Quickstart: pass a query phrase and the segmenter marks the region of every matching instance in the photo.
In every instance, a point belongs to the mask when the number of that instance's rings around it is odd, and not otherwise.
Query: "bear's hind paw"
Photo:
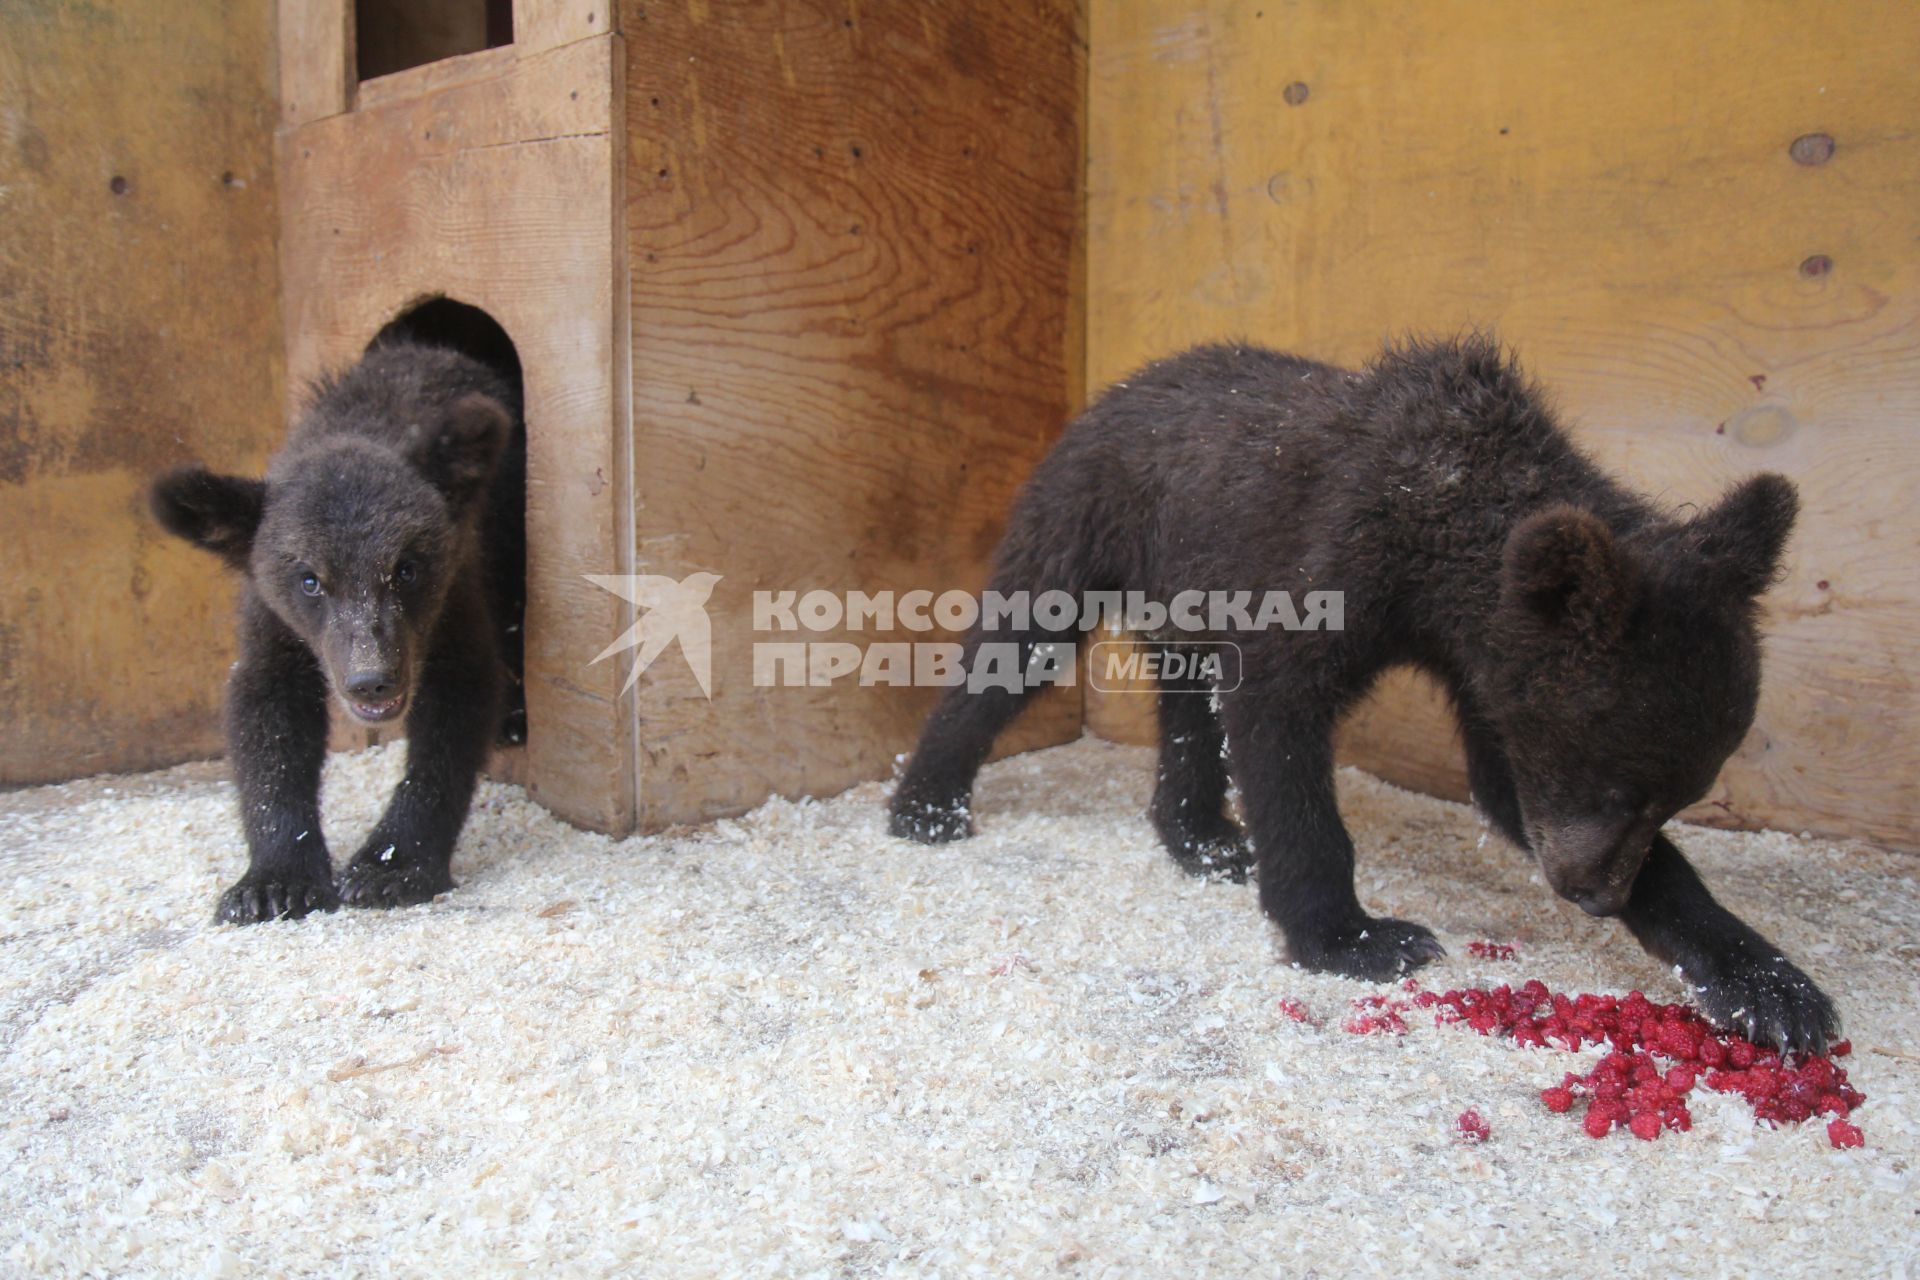
[[[1202,878],[1221,879],[1237,884],[1246,883],[1254,864],[1253,853],[1245,838],[1237,832],[1208,838],[1191,837],[1175,840],[1163,838],[1163,842],[1176,865],[1187,874]]]
[[[890,806],[889,832],[894,836],[925,844],[941,844],[965,839],[972,835],[970,808],[966,797],[945,800],[921,799],[908,795],[896,794]]]

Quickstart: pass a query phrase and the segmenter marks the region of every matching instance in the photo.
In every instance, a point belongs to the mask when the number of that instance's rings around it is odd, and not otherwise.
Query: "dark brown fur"
[[[995,591],[1142,592],[1163,602],[1181,591],[1342,590],[1344,630],[1234,632],[1244,652],[1244,683],[1217,700],[1162,686],[1160,780],[1151,813],[1170,852],[1191,869],[1257,870],[1261,903],[1304,966],[1381,980],[1443,954],[1425,927],[1366,914],[1353,891],[1353,846],[1334,806],[1333,725],[1387,667],[1409,663],[1433,674],[1451,691],[1466,742],[1475,799],[1508,838],[1534,854],[1555,890],[1595,914],[1618,915],[1652,953],[1681,967],[1711,1015],[1760,1039],[1819,1049],[1838,1027],[1830,1001],[1777,949],[1717,903],[1660,827],[1704,793],[1753,722],[1760,672],[1755,599],[1773,577],[1797,508],[1790,482],[1758,475],[1690,519],[1664,512],[1611,481],[1574,448],[1539,395],[1491,340],[1410,343],[1357,374],[1251,346],[1205,346],[1160,362],[1110,389],[1070,426],[1018,500],[996,560]],[[974,773],[1025,694],[960,686],[937,708],[892,802],[894,832],[926,842],[964,837]],[[1251,848],[1222,807],[1230,770],[1242,796]],[[1034,629],[1016,637],[1025,645],[1078,638]]]
[[[424,901],[453,885],[448,866],[482,765],[502,716],[502,639],[519,621],[499,598],[505,575],[489,573],[490,560],[517,555],[519,468],[500,461],[523,447],[516,393],[483,363],[438,346],[388,339],[340,375],[322,380],[285,446],[259,482],[186,468],[158,480],[152,494],[155,515],[168,530],[214,552],[243,574],[238,659],[230,679],[226,712],[229,747],[251,856],[247,872],[220,900],[218,919],[246,923],[349,905],[392,906]],[[408,770],[379,823],[336,882],[317,805],[331,699],[365,722],[407,719]]]

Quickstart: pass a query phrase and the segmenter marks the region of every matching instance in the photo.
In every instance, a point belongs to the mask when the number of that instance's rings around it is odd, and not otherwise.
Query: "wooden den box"
[[[355,355],[385,326],[440,297],[481,311],[505,332],[522,372],[529,431],[527,677],[530,740],[514,771],[542,803],[572,822],[615,833],[736,812],[772,794],[826,794],[886,773],[928,709],[931,690],[756,687],[752,673],[754,590],[898,591],[978,586],[1010,496],[1071,411],[1081,386],[1077,281],[1082,34],[1072,0],[971,5],[647,4],[593,0],[426,4],[285,0],[280,4],[280,243],[289,388]],[[623,692],[628,659],[592,660],[635,622],[635,608],[588,575],[713,575],[711,697],[679,656],[667,653]],[[1022,729],[1026,745],[1077,735],[1078,702],[1056,697]]]

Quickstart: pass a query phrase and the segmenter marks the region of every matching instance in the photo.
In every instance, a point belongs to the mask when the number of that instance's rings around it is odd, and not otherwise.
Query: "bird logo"
[[[679,581],[662,575],[585,575],[587,580],[635,605],[641,612],[634,624],[591,661],[590,666],[627,650],[637,651],[621,692],[628,692],[656,658],[676,640],[703,694],[711,700],[711,627],[705,606],[722,575],[698,571]]]

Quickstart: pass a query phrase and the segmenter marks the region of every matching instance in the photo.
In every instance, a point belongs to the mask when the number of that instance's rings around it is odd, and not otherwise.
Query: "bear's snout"
[[[376,721],[389,719],[398,714],[404,701],[405,687],[399,676],[393,672],[382,670],[368,670],[353,673],[345,683],[344,689],[351,708],[360,719]]]
[[[1572,820],[1548,829],[1537,847],[1540,865],[1554,891],[1592,916],[1603,917],[1617,915],[1625,906],[1659,824],[1643,820],[1610,821],[1605,819],[1588,818]]]

